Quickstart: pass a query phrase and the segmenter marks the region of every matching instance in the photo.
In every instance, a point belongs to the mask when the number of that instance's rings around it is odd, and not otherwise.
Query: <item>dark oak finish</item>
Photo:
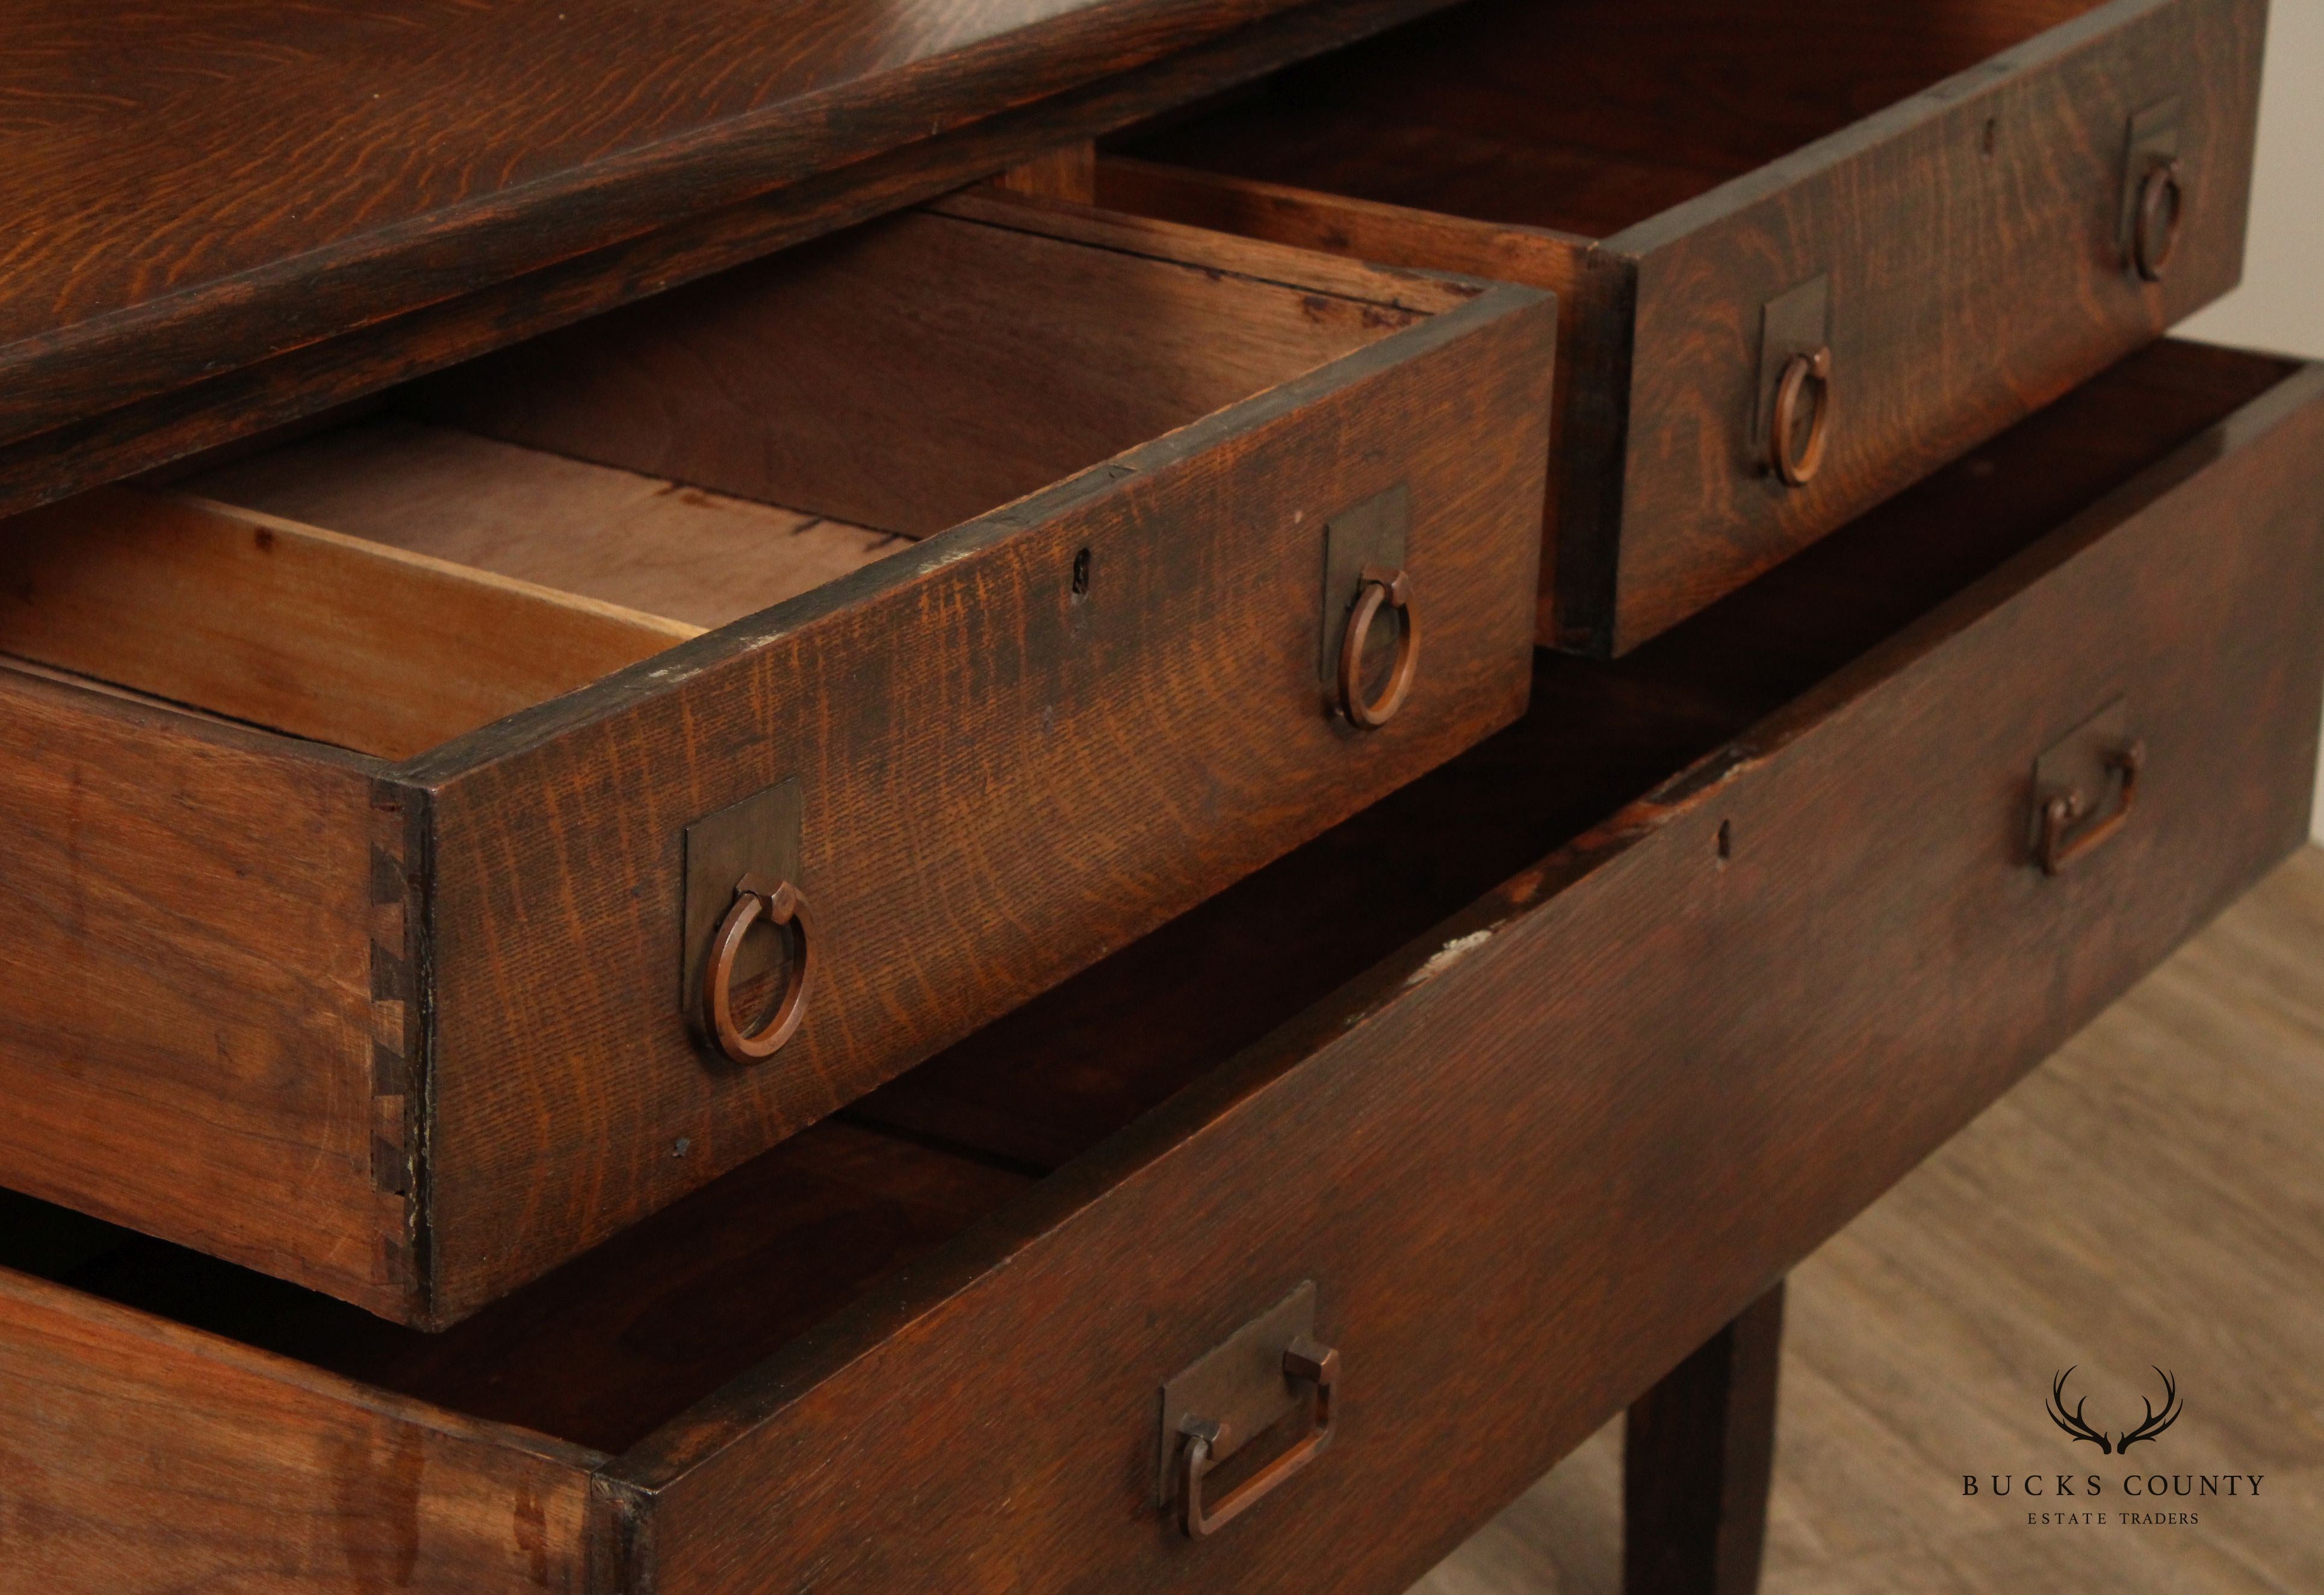
[[[226,1255],[304,1280],[368,1279],[386,1267],[383,1246],[402,1237],[403,1203],[374,1185],[372,844],[389,816],[374,810],[374,761],[12,669],[0,669],[0,710],[9,728],[10,756],[0,761],[0,827],[9,838],[0,894],[6,1001],[0,1004],[0,1166],[9,1185],[128,1223],[177,1212]]]
[[[149,609],[115,610],[49,570],[0,606],[1,635],[69,669],[105,665],[41,609],[70,599],[80,625],[128,622],[123,685],[403,761],[336,755],[60,684],[24,687],[88,752],[4,777],[41,852],[0,949],[42,993],[9,1013],[0,1084],[38,1134],[0,1135],[0,1179],[418,1323],[446,1323],[676,1199],[1297,844],[1515,718],[1525,705],[1554,307],[1534,290],[1448,282],[1077,207],[983,196],[786,254],[494,360],[398,401],[556,449],[933,538],[705,635],[661,622],[373,548],[351,575],[358,547],[240,511],[175,512],[226,530],[220,563],[171,567],[188,650],[156,650]],[[815,908],[818,975],[797,1039],[755,1069],[708,1061],[686,1020],[682,838],[694,821],[794,776],[802,788],[801,880]],[[1330,518],[1397,489],[1410,504],[1410,567],[1429,648],[1411,699],[1386,728],[1359,734],[1333,715],[1315,674]],[[211,938],[234,950],[223,1026],[147,1000],[150,933],[198,964]],[[272,769],[325,771],[351,813],[327,830],[218,776],[220,740]],[[58,530],[115,492],[42,512],[27,537],[49,562],[111,558],[115,539]],[[282,603],[366,591],[412,613],[405,680],[377,622]],[[332,894],[284,912],[245,879],[255,849],[272,881],[310,856]],[[203,750],[196,792],[155,780],[181,739]],[[318,692],[292,689],[335,647],[362,658]],[[219,1074],[236,1085],[231,1116],[189,1098]],[[219,466],[203,484],[263,480],[263,456]],[[327,580],[288,581],[292,550],[325,561]],[[135,1111],[97,1111],[95,1078]],[[58,914],[99,896],[114,915]]]
[[[110,489],[0,522],[0,566],[8,575],[0,600],[0,652],[243,721],[387,758],[406,758],[500,717],[586,684],[701,633],[702,629],[402,558],[389,549],[244,509],[188,497]]]
[[[1386,792],[1517,715],[1524,703],[1526,539],[1535,525],[1548,314],[1480,300],[952,532],[907,560],[881,564],[657,662],[438,751],[405,774],[427,797],[432,846],[434,1176],[426,1219],[437,1244],[436,1313],[454,1317],[812,1120]],[[806,787],[802,885],[815,899],[826,945],[822,995],[777,1066],[744,1074],[704,1069],[670,1003],[683,825],[795,773]],[[1358,742],[1321,711],[1312,659],[1321,521],[1402,482],[1412,493],[1416,579],[1447,621],[1412,702],[1394,724]],[[1091,550],[1091,599],[1074,604],[1069,582],[1080,549]]]
[[[1445,0],[820,0],[803,12],[721,0],[669,16],[595,0],[554,14],[438,2],[390,14],[218,0],[172,0],[131,22],[51,3],[10,10],[0,36],[23,182],[8,320],[0,320],[9,384],[0,416],[0,513],[32,506],[306,415],[894,209],[1403,21]]]
[[[378,559],[398,551],[458,567],[472,586],[493,587],[492,575],[529,585],[572,608],[613,605],[641,627],[656,622],[669,642],[733,622],[905,549],[906,540],[888,533],[385,413],[287,439],[240,459],[204,461],[171,483],[173,490],[361,540]],[[572,680],[582,685],[615,668],[611,660]],[[456,732],[495,720],[504,709],[478,715]],[[538,702],[554,693],[538,690],[519,703]]]
[[[1334,281],[1335,260],[1155,223],[1106,220],[1080,207],[962,196],[783,254],[474,364],[411,392],[402,407],[496,438],[919,539],[946,529],[1471,300],[1475,295],[1438,281],[1359,271]]]
[[[1633,647],[2052,399],[2232,286],[2240,274],[2265,0],[1993,0],[1923,6],[1591,0],[1555,6],[1485,0],[1286,73],[1259,91],[1130,139],[1125,152],[1172,163],[1102,162],[1101,201],[1372,259],[1551,286],[1564,301],[1551,549],[1544,562],[1542,638],[1558,646],[1605,654]],[[1829,456],[1811,484],[1787,488],[1766,467],[1763,309],[1819,275],[1828,279],[1832,416]],[[2144,283],[2126,263],[2121,226],[2132,118],[2172,101],[2187,198],[2178,248],[2161,283]]]
[[[1095,142],[1082,140],[1001,172],[992,180],[996,186],[1007,191],[1026,196],[1072,200],[1086,204],[1095,203]]]
[[[373,1386],[372,1407],[528,1430],[615,1455],[591,1473],[589,1524],[555,1544],[604,1590],[946,1588],[1393,1591],[1766,1293],[1785,1271],[2305,835],[2324,674],[2324,371],[2169,344],[2135,358],[1868,518],[1613,665],[1543,655],[1526,720],[890,1086],[441,1336],[425,1336],[155,1241],[30,1235],[55,1284],[11,1286],[156,1328],[160,1381],[192,1381],[208,1355],[247,1357],[303,1389]],[[1344,1386],[1331,1450],[1218,1537],[1189,1542],[1155,1501],[1157,1394],[1163,1382],[1311,1277]],[[2116,696],[2153,750],[2135,820],[2073,871],[2050,878],[2029,861],[2034,759]],[[72,1499],[97,1471],[5,1376],[16,1348],[0,1334],[0,1429],[47,1460],[38,1500]],[[0,1258],[23,1264],[31,1224],[0,1228]],[[229,1472],[249,1441],[229,1434],[207,1456]],[[520,1587],[481,1558],[471,1588]]]
[[[1297,1007],[1326,999],[1355,969],[1380,960],[1620,805],[1722,743],[1923,613],[1931,594],[1950,591],[2126,481],[2134,467],[2168,454],[2286,376],[2285,364],[2194,345],[2164,344],[2126,363],[1652,646],[1609,667],[1543,658],[1525,722],[1296,854],[1143,939],[1137,960],[1126,954],[1045,996],[858,1103],[850,1114],[919,1137],[945,1139],[1028,1166],[1054,1168],[1186,1084]],[[1065,1070],[1045,1064],[1038,1038],[1066,1033],[1109,1059],[1104,1070]],[[1177,1016],[1152,1032],[1121,1035],[1117,1015],[1134,995]],[[1399,838],[1444,825],[1456,813],[1462,842],[1418,850]],[[1228,991],[1262,991],[1282,1006],[1255,1029],[1249,1003],[1223,1000]],[[1337,915],[1317,911],[1317,895],[1329,889],[1361,908]]]
[[[1755,1595],[1759,1587],[1775,1447],[1784,1293],[1781,1281],[1628,1406],[1624,1440],[1624,1585],[1626,1595]]]
[[[1477,1518],[1471,1505],[1509,1498],[1971,1116],[2305,835],[2323,660],[2324,521],[2316,499],[2324,379],[2311,370],[2145,472],[1889,644],[1272,1034],[979,1232],[985,1267],[927,1281],[901,1305],[881,1300],[627,1454],[605,1476],[628,1489],[632,1577],[661,1590],[907,1585],[951,1573],[1115,1588],[1392,1589],[1428,1566]],[[1322,1336],[1343,1355],[1348,1392],[1333,1451],[1230,1540],[1176,1541],[1145,1498],[1151,1384],[1123,1347],[1173,1368],[1308,1276],[1322,1286]],[[2027,771],[2046,742],[2116,692],[2132,696],[2157,752],[2143,816],[2093,870],[2053,881],[2026,862]],[[1366,878],[1310,925],[1390,895]],[[1481,1235],[1516,1267],[1493,1268],[1457,1239]],[[768,1526],[747,1545],[731,1529],[746,1517]]]
[[[405,1590],[586,1591],[583,1535],[595,1453],[489,1423],[475,1423],[33,1278],[0,1271],[0,1590],[102,1593],[208,1587],[279,1595]]]

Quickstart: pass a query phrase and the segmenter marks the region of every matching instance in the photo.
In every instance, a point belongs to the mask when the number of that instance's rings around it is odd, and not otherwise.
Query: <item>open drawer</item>
[[[338,427],[206,465],[167,488],[111,488],[0,525],[0,708],[12,747],[0,782],[12,862],[0,878],[0,1182],[420,1323],[447,1323],[709,1180],[1393,789],[1519,715],[1527,691],[1554,304],[1539,291],[1455,283],[1078,209],[968,197],[817,243],[437,377]]]
[[[1101,202],[1385,262],[1425,265],[1555,288],[1564,313],[1542,639],[1600,654],[1631,648],[2029,412],[2234,285],[2240,273],[2266,0],[1905,0],[1878,6],[1831,1],[1479,0],[1283,74],[1255,92],[1127,139],[1097,177]]]
[[[0,1234],[0,1519],[12,1561],[44,1590],[194,1586],[230,1568],[238,1588],[725,1591],[960,1589],[1395,1591],[1751,1301],[2304,836],[2324,668],[2324,371],[2163,344],[1621,662],[1541,656],[1532,709],[1514,727],[817,1126],[442,1335],[423,1335],[217,1261],[26,1203]],[[1264,1461],[1312,1457],[1214,1539],[1182,1533],[1190,1429],[1162,1414],[1231,1422],[1205,1509],[1226,1511]],[[1314,1434],[1314,1376],[1330,1364],[1329,1448]],[[1256,1378],[1214,1377],[1226,1345]]]

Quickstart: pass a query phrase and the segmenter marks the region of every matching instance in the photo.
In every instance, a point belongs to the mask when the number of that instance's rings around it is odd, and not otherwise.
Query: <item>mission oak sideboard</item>
[[[1784,1276],[2305,837],[2324,695],[2324,368],[2163,336],[2239,276],[2264,7],[2252,0],[1971,0],[1938,5],[1148,0],[331,11],[180,0],[114,24],[43,5],[0,24],[27,161],[0,322],[0,1590],[1399,1590],[1626,1406],[1631,1589],[1740,1595],[1757,1583]]]

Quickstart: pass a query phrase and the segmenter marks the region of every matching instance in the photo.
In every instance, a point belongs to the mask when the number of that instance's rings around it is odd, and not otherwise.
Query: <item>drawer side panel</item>
[[[383,825],[362,761],[12,670],[0,670],[0,714],[11,749],[0,764],[0,826],[9,852],[0,872],[0,1184],[392,1313],[413,1283],[388,1250],[403,1228],[403,1198],[375,1177],[375,977],[396,961],[375,954],[371,854]]]

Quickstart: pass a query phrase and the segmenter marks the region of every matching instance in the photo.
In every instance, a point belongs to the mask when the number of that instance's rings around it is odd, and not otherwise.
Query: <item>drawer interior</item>
[[[1698,616],[1611,664],[1541,653],[1531,713],[1516,726],[869,1097],[445,1333],[426,1336],[272,1279],[22,1198],[0,1198],[0,1263],[438,1404],[609,1451],[624,1448],[927,1254],[1486,892],[1794,697],[2290,373],[2284,361],[2168,342],[2146,351]]]
[[[2093,8],[2098,0],[1919,0],[1891,5],[1763,0],[1713,5],[1704,0],[1473,0],[1351,49],[1286,70],[1249,90],[1119,140],[1120,153],[1211,173],[1600,240],[1834,133]],[[1139,172],[1116,171],[1101,178],[1108,203],[1148,198]]]
[[[1465,288],[1399,279],[1395,303],[1368,296],[1335,262],[1323,267],[1342,290],[1066,235],[995,207],[996,218],[925,211],[897,216],[687,287],[414,384],[321,429],[178,469],[164,484],[106,490],[0,524],[0,653],[283,733],[384,758],[404,758],[797,595],[1351,353],[1471,296]]]

